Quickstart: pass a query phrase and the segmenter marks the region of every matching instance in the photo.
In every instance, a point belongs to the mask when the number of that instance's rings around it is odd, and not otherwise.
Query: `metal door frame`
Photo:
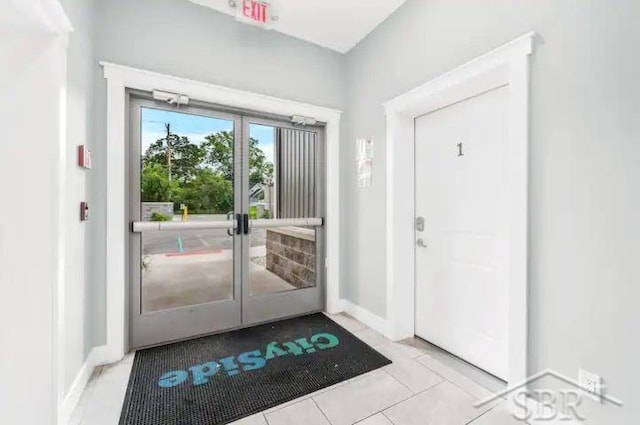
[[[142,347],[186,339],[285,318],[324,310],[326,301],[326,282],[325,263],[326,229],[323,222],[300,223],[316,225],[316,287],[305,288],[250,297],[249,266],[250,235],[233,233],[234,295],[233,300],[224,300],[141,314],[141,233],[141,227],[133,229],[133,222],[140,221],[141,135],[141,122],[140,111],[142,107],[210,117],[234,122],[234,213],[249,216],[249,124],[257,124],[316,133],[316,193],[317,217],[326,217],[326,149],[325,130],[323,125],[300,127],[294,126],[284,117],[229,108],[192,100],[189,106],[182,105],[178,108],[153,100],[149,93],[130,90],[128,98],[128,145],[126,151],[128,155],[128,222],[132,223],[128,245],[129,255],[128,311],[129,347]],[[265,220],[249,220],[249,227],[265,227]],[[228,228],[239,229],[243,224],[231,219]],[[154,224],[159,230],[172,224]],[[279,225],[291,225],[289,220]],[[271,226],[279,220],[271,220]]]
[[[314,226],[316,230],[316,286],[312,287],[252,296],[250,295],[249,264],[250,234],[246,238],[246,243],[243,243],[242,262],[242,312],[243,326],[255,324],[324,310],[326,289],[324,265],[325,233],[324,219],[321,225]],[[325,166],[326,162],[325,155],[324,128],[320,126],[307,126],[303,127],[293,126],[290,122],[257,117],[245,114],[242,118],[242,140],[243,149],[249,150],[250,124],[257,124],[279,128],[316,133],[316,166],[315,170],[316,184],[316,218],[325,217]],[[248,215],[249,203],[249,161],[245,160],[243,164],[243,188],[247,191],[241,196],[244,203],[242,213]],[[265,220],[249,220],[250,228],[262,227]],[[274,164],[275,171],[279,164]]]
[[[220,331],[226,329],[239,327],[241,323],[241,285],[242,273],[240,261],[236,260],[242,253],[241,235],[233,234],[233,262],[233,299],[179,307],[142,314],[141,295],[141,246],[142,236],[131,228],[129,242],[130,275],[129,290],[129,341],[131,347],[142,347]],[[233,121],[234,125],[234,211],[241,211],[241,187],[242,183],[241,164],[242,126],[242,121],[240,116],[194,106],[182,106],[178,108],[143,97],[131,96],[130,101],[129,177],[129,222],[141,221],[140,197],[141,161],[141,108],[147,108],[203,116]],[[237,229],[237,224],[233,220],[231,228]]]

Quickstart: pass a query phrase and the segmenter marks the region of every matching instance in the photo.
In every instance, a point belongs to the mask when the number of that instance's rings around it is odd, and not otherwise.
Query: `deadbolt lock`
[[[421,232],[424,231],[424,217],[417,217],[415,222],[416,230],[417,231]]]

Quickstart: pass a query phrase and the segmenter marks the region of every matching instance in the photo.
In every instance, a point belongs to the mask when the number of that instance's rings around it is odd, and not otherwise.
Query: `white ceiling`
[[[280,32],[345,54],[407,0],[270,0],[278,20],[272,23],[272,29]],[[229,0],[188,0],[231,15],[235,15],[235,9],[229,6]]]

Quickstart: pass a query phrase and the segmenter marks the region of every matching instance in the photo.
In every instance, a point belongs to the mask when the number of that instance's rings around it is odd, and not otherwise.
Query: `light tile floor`
[[[507,412],[503,400],[478,409],[473,406],[476,402],[501,389],[503,384],[471,366],[466,365],[434,347],[417,339],[398,342],[391,341],[349,316],[342,314],[328,316],[337,322],[393,361],[390,365],[235,422],[235,425],[476,425],[523,425]],[[130,354],[117,364],[97,368],[72,418],[71,425],[117,425],[134,356]]]

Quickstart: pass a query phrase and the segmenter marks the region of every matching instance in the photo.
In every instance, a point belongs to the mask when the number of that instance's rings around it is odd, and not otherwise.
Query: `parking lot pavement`
[[[185,252],[200,252],[225,250],[229,250],[233,248],[233,237],[228,234],[226,229],[200,229],[196,230],[185,230],[151,231],[142,234],[143,251],[145,255],[158,254],[165,254]],[[265,245],[266,241],[266,229],[252,229],[250,241],[252,247]],[[226,220],[226,215],[189,215],[189,221],[222,221]]]
[[[233,251],[234,237],[229,235],[226,229],[198,229],[189,230],[150,231],[142,234],[144,268],[142,282],[142,298],[143,310],[148,312],[227,299],[232,298],[234,275]],[[290,290],[296,288],[278,276],[266,269],[266,229],[252,229],[250,240],[250,288],[252,294],[260,294]],[[227,219],[225,215],[189,215],[189,221],[223,221]],[[182,217],[176,216],[173,221],[180,221]]]
[[[195,253],[191,254],[187,253],[175,255],[169,254],[156,254],[148,255],[142,282],[142,306],[144,312],[148,312],[229,299],[233,298],[234,278],[233,255],[231,250],[221,250],[216,252]],[[249,265],[251,294],[256,295],[291,290],[296,288],[278,276],[269,271],[264,267],[252,261]],[[266,248],[262,246],[252,248],[250,253],[251,257],[260,257],[266,255]]]

